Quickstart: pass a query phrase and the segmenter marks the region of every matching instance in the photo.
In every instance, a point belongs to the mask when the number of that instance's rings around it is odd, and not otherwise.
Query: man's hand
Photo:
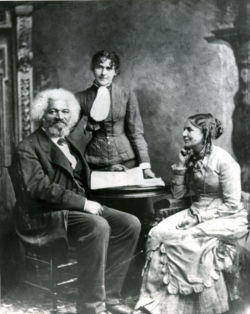
[[[85,204],[84,211],[94,215],[101,215],[104,209],[103,209],[102,205],[97,202],[89,200],[86,200]]]
[[[150,168],[146,168],[148,169],[143,169],[143,174],[145,179],[151,178],[155,178],[155,175]]]

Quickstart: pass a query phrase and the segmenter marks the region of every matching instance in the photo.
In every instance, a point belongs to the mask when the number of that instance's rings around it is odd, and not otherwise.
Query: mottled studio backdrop
[[[137,95],[144,124],[146,137],[154,171],[168,181],[170,176],[170,166],[176,159],[182,140],[181,134],[185,117],[198,112],[211,112],[225,124],[225,134],[217,143],[231,152],[232,114],[234,107],[233,99],[238,87],[238,74],[233,53],[230,47],[220,43],[208,43],[204,38],[211,36],[211,30],[232,26],[236,13],[234,0],[108,0],[104,1],[58,2],[50,3],[35,11],[33,17],[33,38],[35,85],[35,93],[46,87],[63,87],[74,92],[88,87],[93,80],[89,65],[92,54],[101,49],[110,49],[116,51],[121,57],[121,73],[118,79],[126,85],[131,85]]]

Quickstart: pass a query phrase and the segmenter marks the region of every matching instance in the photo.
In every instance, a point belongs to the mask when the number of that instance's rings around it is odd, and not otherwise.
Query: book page
[[[165,186],[165,184],[161,178],[145,179],[143,175],[143,171],[140,167],[136,167],[128,170],[119,172],[99,171],[92,171],[91,176],[91,189],[94,190],[99,189],[119,187],[134,186],[144,187],[157,186]]]

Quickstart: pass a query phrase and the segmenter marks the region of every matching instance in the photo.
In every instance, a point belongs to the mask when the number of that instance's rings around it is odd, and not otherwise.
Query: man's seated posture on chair
[[[140,232],[140,222],[135,216],[104,206],[94,201],[87,199],[85,192],[88,186],[89,174],[89,169],[79,147],[67,137],[78,121],[79,117],[80,107],[72,93],[62,89],[54,89],[41,92],[36,98],[31,111],[31,115],[35,122],[39,122],[39,128],[20,143],[13,158],[12,166],[10,170],[17,198],[16,217],[18,233],[24,242],[38,246],[51,245],[58,240],[64,239],[76,246],[79,269],[78,280],[78,287],[79,293],[77,305],[77,310],[79,314],[115,313],[130,313],[132,309],[120,302],[120,294],[130,261],[134,252]]]

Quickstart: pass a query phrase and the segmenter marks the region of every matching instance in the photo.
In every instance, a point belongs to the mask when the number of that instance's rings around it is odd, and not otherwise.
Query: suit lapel
[[[72,138],[68,137],[67,138],[66,137],[67,141],[71,148],[73,148],[73,149],[81,159],[82,162],[85,161],[84,157],[81,151],[78,147],[78,146],[74,141]]]
[[[88,165],[82,152],[78,147],[78,146],[72,139],[67,137],[67,141],[68,141],[71,147],[80,158],[81,161],[83,165],[85,171],[83,172],[86,174],[86,178],[88,181],[89,183],[90,174],[90,170]]]
[[[51,152],[50,157],[51,155],[51,162],[65,169],[66,170],[73,176],[73,170],[71,166],[69,161],[62,151],[52,142]]]
[[[60,167],[65,169],[72,177],[73,175],[73,171],[67,158],[63,153],[51,140],[42,129],[39,129],[37,134],[39,143],[40,143],[41,148],[45,151],[51,163],[55,164]]]

